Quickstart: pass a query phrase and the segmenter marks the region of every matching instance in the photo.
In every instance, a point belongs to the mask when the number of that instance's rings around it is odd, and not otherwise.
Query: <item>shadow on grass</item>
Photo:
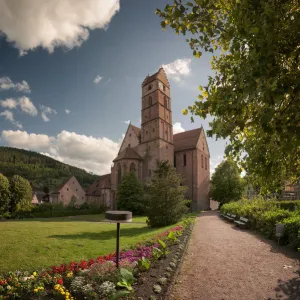
[[[106,240],[115,239],[116,235],[116,230],[108,230],[110,231],[94,232],[82,232],[77,234],[55,235],[48,236],[48,238],[66,239],[67,240],[71,239],[72,240],[80,239],[99,240]],[[121,226],[120,235],[122,237],[130,237],[143,235],[143,234],[147,233],[151,234],[151,232],[157,231],[157,228],[150,228],[146,227],[136,228],[125,228]]]

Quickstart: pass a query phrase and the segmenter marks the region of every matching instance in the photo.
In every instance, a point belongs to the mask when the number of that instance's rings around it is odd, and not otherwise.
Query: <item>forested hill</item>
[[[65,164],[47,156],[31,151],[7,147],[0,147],[0,173],[10,178],[12,175],[19,175],[25,178],[31,182],[33,189],[42,190],[46,185],[51,191],[58,187],[62,182],[71,176],[74,175],[85,189],[99,176],[93,175],[82,169]]]

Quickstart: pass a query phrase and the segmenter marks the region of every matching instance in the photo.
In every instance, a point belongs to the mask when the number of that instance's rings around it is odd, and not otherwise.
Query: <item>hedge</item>
[[[249,219],[250,227],[251,228],[259,231],[269,238],[275,238],[275,226],[277,223],[281,223],[285,224],[285,235],[281,242],[287,244],[293,248],[300,248],[300,238],[299,234],[300,228],[300,210],[297,202],[293,205],[288,201],[281,201],[267,200],[259,197],[251,200],[242,200],[235,202],[231,202],[223,205],[221,209],[221,213],[228,213],[235,214],[240,217],[242,216]],[[287,209],[283,209],[283,207],[287,208],[291,208],[291,210]]]
[[[89,205],[85,203],[78,207],[70,206],[65,206],[61,203],[54,204],[44,203],[34,207],[29,211],[19,211],[11,213],[7,213],[0,215],[0,219],[13,219],[36,218],[45,218],[58,217],[73,216],[80,215],[99,214],[105,212],[107,208],[103,207],[98,208],[94,206]]]
[[[287,200],[285,201],[276,201],[276,204],[282,209],[284,209],[292,211],[299,210],[300,208],[300,200],[291,200],[287,201]]]

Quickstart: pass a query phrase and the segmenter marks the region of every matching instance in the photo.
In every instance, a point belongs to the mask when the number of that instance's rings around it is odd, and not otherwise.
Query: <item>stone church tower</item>
[[[151,178],[151,176],[157,165],[157,161],[167,160],[171,164],[173,164],[174,151],[173,140],[172,113],[171,109],[170,86],[164,71],[161,67],[158,72],[151,76],[147,76],[142,85],[142,99],[141,122],[141,142],[139,146],[138,153],[143,159],[143,179],[146,180]]]
[[[188,187],[186,197],[192,201],[192,209],[205,209],[209,208],[209,190],[210,168],[209,160],[210,158],[209,150],[204,131],[202,127],[180,133],[173,135],[171,103],[170,92],[170,85],[162,67],[154,74],[146,77],[142,84],[142,89],[141,128],[129,124],[128,128],[118,154],[111,169],[110,183],[112,208],[116,208],[116,192],[123,175],[128,172],[135,172],[139,180],[145,183],[150,180],[157,165],[157,161],[167,160],[172,165],[176,168],[177,172],[182,176],[184,184]]]

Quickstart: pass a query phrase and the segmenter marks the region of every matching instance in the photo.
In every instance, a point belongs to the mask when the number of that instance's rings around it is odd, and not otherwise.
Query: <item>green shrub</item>
[[[277,223],[281,223],[284,219],[290,217],[293,213],[287,210],[277,209],[279,210],[267,211],[259,215],[258,219],[256,221],[256,225],[258,230],[264,234],[271,238],[276,235],[275,234],[275,226]]]
[[[284,209],[292,211],[299,209],[300,205],[300,200],[291,200],[289,201],[278,201],[276,202],[277,206],[281,208],[282,209]]]
[[[282,209],[278,202],[273,200],[265,200],[262,198],[258,197],[251,200],[242,200],[235,202],[231,202],[223,205],[221,209],[221,213],[227,213],[234,214],[245,217],[249,219],[250,228],[258,230],[270,238],[275,238],[275,226],[277,223],[281,223],[285,224],[285,235],[282,241],[294,248],[300,247],[300,239],[299,235],[300,225],[300,212],[297,201],[292,205],[289,201],[282,201],[283,207],[296,209],[293,211],[286,209]]]
[[[300,227],[300,214],[298,213],[294,213],[293,216],[290,217],[283,220],[283,224],[285,224],[285,238],[286,238],[289,245],[290,246],[296,249],[300,247],[300,237],[299,233]]]

